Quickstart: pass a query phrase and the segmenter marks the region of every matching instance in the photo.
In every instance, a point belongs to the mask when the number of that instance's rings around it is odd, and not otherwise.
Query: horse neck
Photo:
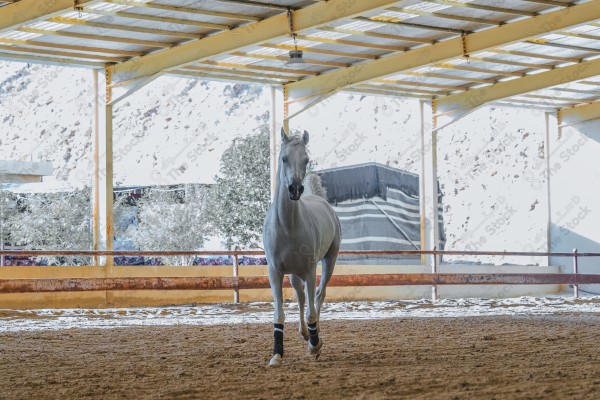
[[[276,185],[276,193],[274,199],[274,206],[276,217],[280,224],[280,225],[289,229],[293,229],[299,222],[299,201],[293,201],[289,199],[289,192],[287,187],[283,182],[282,176],[283,174],[281,166],[279,166],[278,169]]]

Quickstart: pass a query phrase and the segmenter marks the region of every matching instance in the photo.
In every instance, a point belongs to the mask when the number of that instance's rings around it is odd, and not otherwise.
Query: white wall
[[[551,211],[550,250],[559,252],[572,251],[575,247],[580,252],[600,252],[600,120],[594,120],[586,123],[563,129],[560,139],[554,133],[550,139],[550,189]],[[600,273],[600,259],[596,258],[580,259],[579,266],[581,273]],[[551,258],[551,264],[561,266],[564,272],[572,272],[572,258]],[[600,293],[600,285],[586,285],[581,288]]]
[[[545,247],[547,239],[547,190],[545,178],[544,140],[545,136],[544,113],[535,110],[506,107],[486,106],[477,110],[438,132],[438,177],[444,197],[444,223],[447,239],[446,249],[469,251],[541,251]],[[452,256],[444,260],[478,261],[495,264],[547,265],[547,258],[482,256]]]

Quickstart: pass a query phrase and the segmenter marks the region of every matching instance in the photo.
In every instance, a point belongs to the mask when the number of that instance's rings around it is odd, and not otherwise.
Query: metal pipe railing
[[[440,250],[406,250],[340,251],[340,255],[434,255],[433,270],[428,274],[376,274],[338,275],[331,278],[330,286],[365,286],[432,285],[432,299],[437,299],[437,285],[556,284],[572,284],[574,288],[574,298],[579,296],[579,284],[600,284],[600,274],[579,274],[578,261],[579,257],[600,257],[600,252],[587,252],[579,253],[576,248],[571,252],[528,252],[506,251],[462,251]],[[57,291],[118,290],[135,290],[158,289],[162,290],[181,289],[201,290],[234,289],[234,302],[239,302],[239,289],[269,288],[268,278],[263,276],[239,277],[239,255],[265,255],[264,251],[258,250],[174,251],[104,251],[82,250],[1,250],[0,255],[9,256],[157,256],[233,256],[233,277],[180,277],[168,278],[148,277],[126,278],[61,278],[31,279],[0,279],[0,293],[23,293]],[[438,259],[440,255],[520,256],[541,257],[569,257],[573,259],[573,274],[443,274],[438,272]]]
[[[224,256],[243,255],[265,255],[265,252],[261,250],[233,250],[229,251],[225,250],[205,251],[126,251],[63,250],[2,250],[0,253],[9,256],[101,256],[181,256],[203,255],[214,256],[222,255]],[[529,252],[507,251],[461,251],[439,250],[396,250],[392,251],[384,250],[370,250],[366,251],[340,251],[339,255],[453,255],[462,256],[466,255],[483,256],[518,256],[541,257],[574,257],[573,252]],[[577,252],[576,257],[600,257],[600,252]]]
[[[268,276],[241,276],[239,277],[124,277],[102,278],[56,278],[0,279],[0,293],[70,292],[93,291],[152,290],[217,290],[266,289],[270,288]],[[400,286],[404,285],[421,286],[448,285],[526,285],[557,284],[568,282],[575,284],[600,284],[600,274],[555,274],[551,273],[533,274],[518,274],[514,273],[498,274],[404,273],[406,274],[377,274],[333,275],[328,286],[332,287],[383,286]],[[291,287],[286,277],[285,286]]]

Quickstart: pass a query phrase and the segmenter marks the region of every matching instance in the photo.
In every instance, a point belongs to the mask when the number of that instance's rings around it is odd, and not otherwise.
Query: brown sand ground
[[[286,324],[284,367],[276,369],[267,367],[272,341],[271,325],[191,326],[145,327],[5,333],[0,335],[0,399],[84,398],[105,399],[152,399],[156,398],[199,399],[473,399],[600,399],[600,316],[580,314],[575,316],[437,318],[337,321],[322,321],[323,352],[318,362],[306,355],[305,345],[297,335],[295,323]]]

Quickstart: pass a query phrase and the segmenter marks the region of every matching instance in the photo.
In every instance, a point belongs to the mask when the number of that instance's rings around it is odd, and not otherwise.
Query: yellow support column
[[[95,102],[94,162],[95,162],[93,195],[94,203],[94,250],[114,250],[113,196],[113,106],[109,105],[111,98],[111,90],[109,86],[111,81],[110,69],[106,68],[104,76],[99,75],[98,70],[94,70]],[[113,276],[113,257],[102,257],[95,261],[106,267],[107,276]]]
[[[271,86],[271,113],[270,128],[271,132],[270,145],[270,163],[271,195],[271,199],[273,201],[276,187],[277,168],[278,146],[279,131],[278,126],[280,123],[278,119],[283,113],[280,114],[280,107],[283,102],[282,99],[282,89],[275,86]]]
[[[419,185],[419,190],[421,222],[421,250],[439,250],[438,186],[437,175],[437,137],[435,111],[435,106],[426,101],[420,101],[421,133],[421,167]],[[439,256],[425,255],[420,259],[423,264],[429,266],[432,273],[437,273],[438,262]],[[437,300],[437,286],[432,286],[432,298]]]

